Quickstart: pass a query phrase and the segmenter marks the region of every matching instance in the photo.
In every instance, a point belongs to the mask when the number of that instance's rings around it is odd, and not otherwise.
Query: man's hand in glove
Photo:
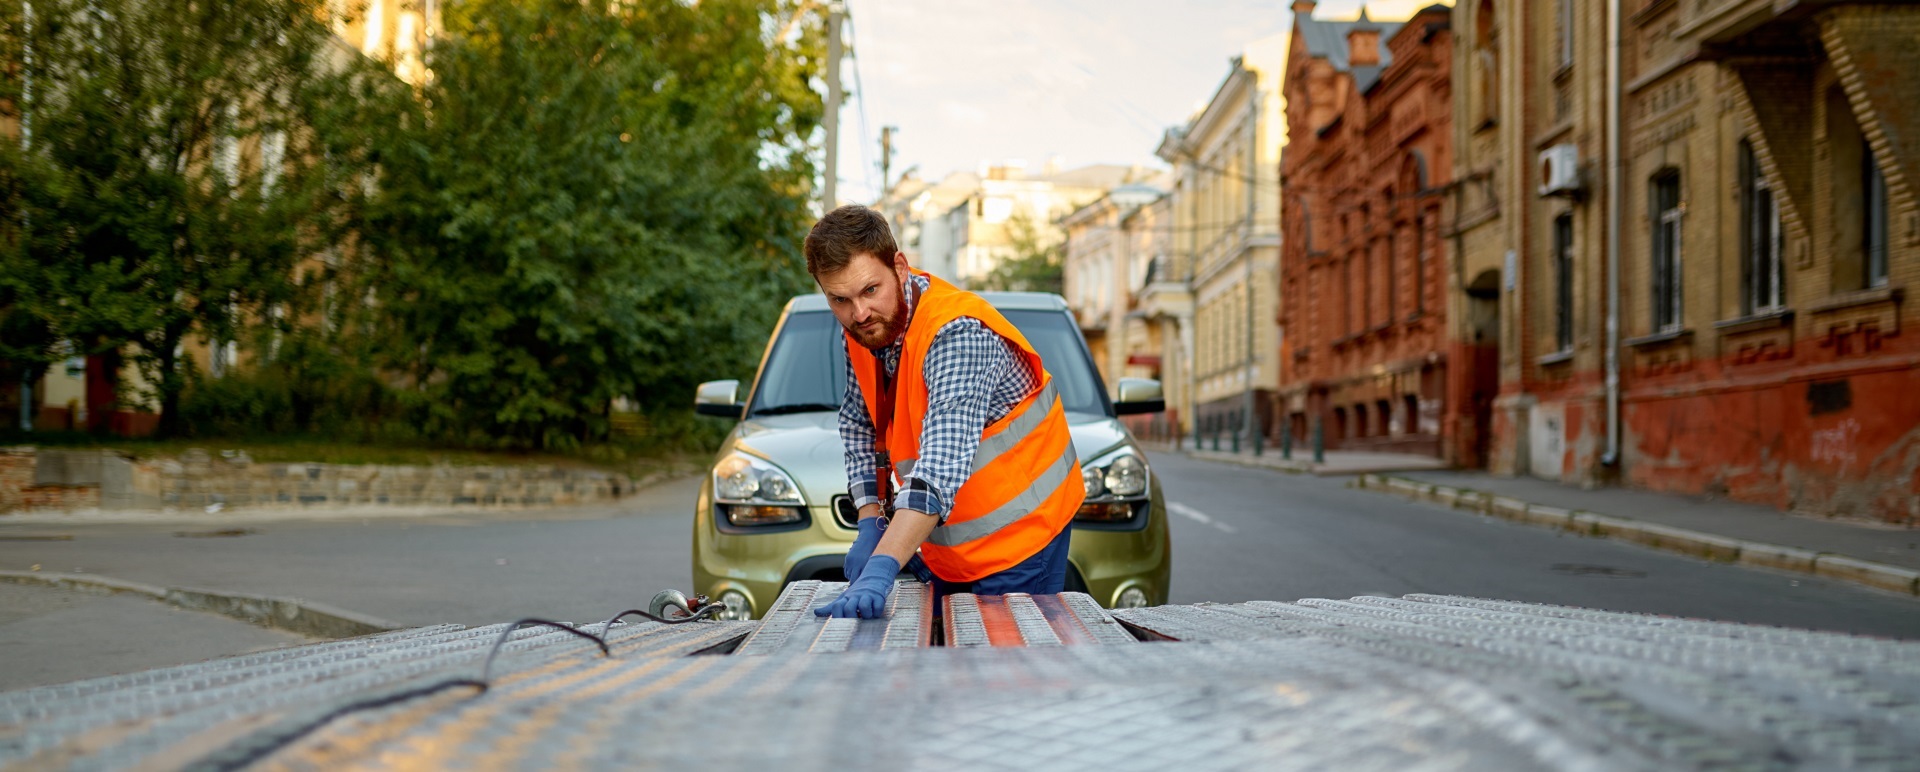
[[[895,578],[900,569],[900,562],[891,556],[879,553],[867,560],[861,573],[837,599],[813,610],[817,615],[844,618],[858,617],[866,619],[877,618],[884,614],[887,598],[894,586]]]
[[[880,542],[883,531],[883,517],[864,517],[857,521],[857,536],[847,553],[843,565],[844,576],[850,581],[859,577],[862,573],[865,565]]]

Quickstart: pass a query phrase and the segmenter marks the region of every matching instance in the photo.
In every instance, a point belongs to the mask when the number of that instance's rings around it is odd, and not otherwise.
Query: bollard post
[[[1312,445],[1313,463],[1318,464],[1324,463],[1324,445],[1323,426],[1318,416],[1315,416],[1312,426]]]

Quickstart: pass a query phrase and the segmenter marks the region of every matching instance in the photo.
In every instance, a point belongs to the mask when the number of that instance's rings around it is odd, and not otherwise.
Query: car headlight
[[[1083,465],[1083,483],[1087,497],[1075,517],[1081,521],[1110,523],[1123,522],[1134,517],[1145,501],[1149,485],[1149,470],[1144,459],[1132,447],[1125,447]]]
[[[723,459],[712,471],[715,502],[731,524],[737,526],[779,525],[799,522],[804,516],[805,502],[791,476],[769,462],[736,451]]]
[[[752,618],[752,604],[743,593],[736,590],[728,590],[721,593],[718,602],[723,605],[723,610],[719,613],[718,618],[724,620],[744,621]]]

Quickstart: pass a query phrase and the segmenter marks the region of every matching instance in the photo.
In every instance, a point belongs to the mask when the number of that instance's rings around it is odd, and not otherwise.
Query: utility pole
[[[32,74],[35,63],[31,41],[34,21],[31,1],[22,3],[22,19],[25,44],[23,52],[24,66],[22,74],[22,89],[19,105],[19,132],[20,150],[29,151],[32,137],[32,123],[29,111],[33,96]],[[30,381],[31,368],[23,366],[18,391],[20,408],[18,425],[21,430],[30,432],[34,429],[35,407],[35,397],[33,385]],[[30,223],[23,213],[22,218],[23,231]]]
[[[891,159],[893,154],[892,141],[892,134],[898,130],[897,126],[882,126],[881,133],[881,148],[880,163],[882,174],[882,186],[881,195],[883,199],[892,188],[891,171]]]
[[[828,5],[827,22],[827,51],[826,78],[828,90],[825,108],[825,155],[822,175],[824,183],[822,213],[829,212],[838,206],[837,189],[839,127],[839,114],[843,97],[840,79],[842,52],[841,27],[846,7],[840,2],[833,2]]]

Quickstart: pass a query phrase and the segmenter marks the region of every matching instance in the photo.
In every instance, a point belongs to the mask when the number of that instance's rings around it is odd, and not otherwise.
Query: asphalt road
[[[1197,461],[1161,452],[1150,459],[1170,502],[1174,555],[1173,602],[1343,598],[1363,594],[1444,593],[1914,638],[1920,638],[1920,601],[1812,577],[1709,563],[1615,542],[1574,536],[1344,488],[1343,482]],[[689,510],[698,482],[689,478],[655,487],[615,507],[527,515],[508,513],[360,520],[235,523],[252,531],[239,536],[204,536],[218,526],[0,524],[0,569],[90,572],[151,583],[305,598],[407,624],[485,624],[529,615],[586,623],[644,603],[660,588],[690,589]],[[51,533],[72,534],[70,541],[22,540]]]

